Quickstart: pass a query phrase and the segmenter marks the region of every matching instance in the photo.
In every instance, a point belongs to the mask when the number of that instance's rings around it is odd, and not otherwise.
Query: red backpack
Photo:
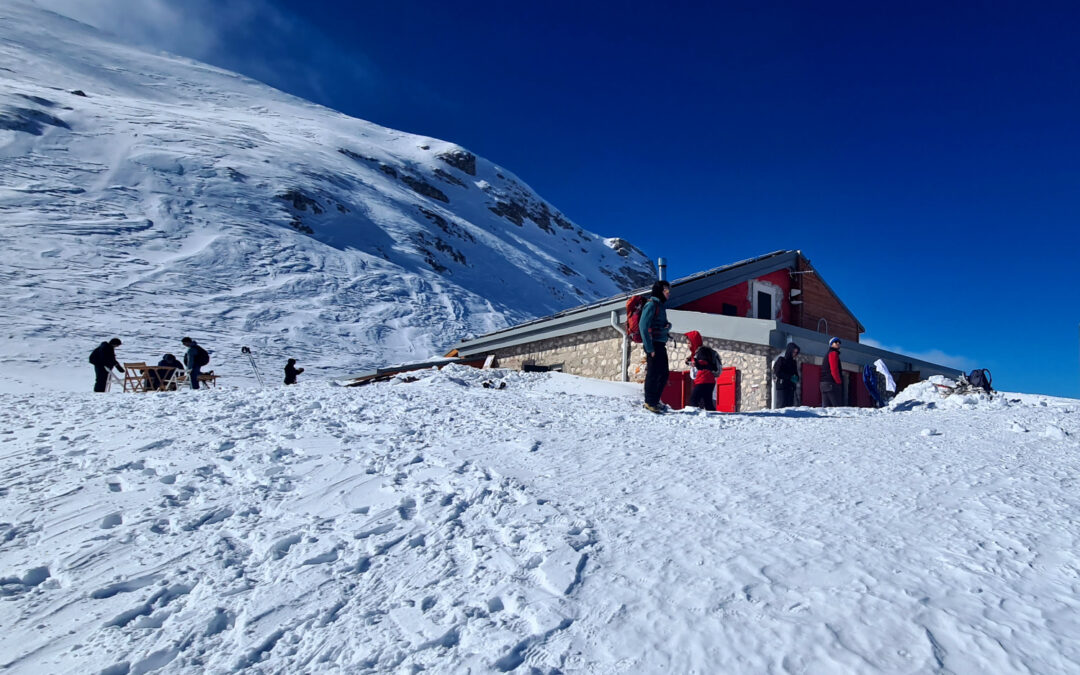
[[[646,296],[630,296],[626,302],[626,322],[627,332],[632,342],[641,343],[642,339],[640,331],[640,317],[642,309],[644,305]]]

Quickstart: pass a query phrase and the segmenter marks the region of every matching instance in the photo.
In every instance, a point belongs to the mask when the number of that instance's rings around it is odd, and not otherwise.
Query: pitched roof
[[[459,342],[454,347],[463,353],[470,353],[571,334],[611,325],[610,312],[625,312],[626,298],[649,291],[649,287],[644,287],[592,303],[567,309],[557,313]],[[799,250],[781,250],[753,258],[718,267],[673,281],[669,306],[675,308],[729,287],[751,280],[780,269],[794,269],[801,254]]]

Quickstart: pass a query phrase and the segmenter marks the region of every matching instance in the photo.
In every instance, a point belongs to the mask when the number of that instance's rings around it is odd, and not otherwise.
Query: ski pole
[[[260,372],[259,372],[251,351],[247,346],[242,346],[241,353],[247,355],[252,368],[258,381],[260,386],[264,386],[264,382]]]

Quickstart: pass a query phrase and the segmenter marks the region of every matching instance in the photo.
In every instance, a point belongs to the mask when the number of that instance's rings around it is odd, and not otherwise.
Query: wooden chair
[[[132,362],[123,364],[124,369],[123,392],[146,392],[146,372],[147,364],[144,362]]]

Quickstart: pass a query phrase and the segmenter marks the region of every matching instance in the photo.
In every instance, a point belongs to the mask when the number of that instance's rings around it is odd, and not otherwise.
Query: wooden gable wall
[[[827,331],[822,326],[822,332],[849,341],[858,342],[860,331],[858,321],[845,308],[822,281],[815,270],[800,256],[798,261],[799,271],[797,283],[802,291],[803,304],[796,306],[794,325],[817,332],[819,328],[820,319],[824,318],[827,325]]]

